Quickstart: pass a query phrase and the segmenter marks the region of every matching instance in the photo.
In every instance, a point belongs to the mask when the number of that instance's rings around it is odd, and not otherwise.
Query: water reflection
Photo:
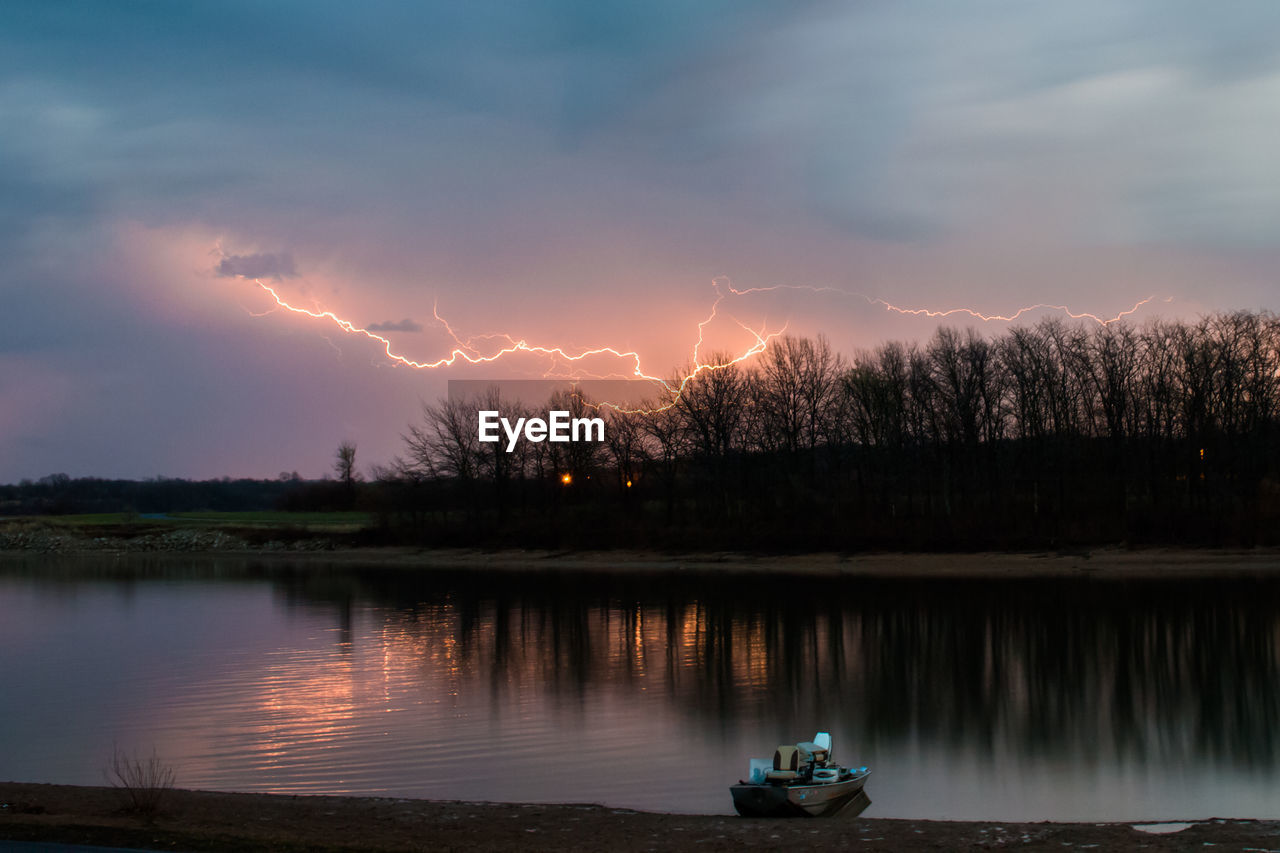
[[[19,775],[51,766],[71,768],[49,781],[85,781],[57,731],[78,726],[85,741],[145,732],[178,756],[186,785],[250,790],[339,791],[508,800],[589,800],[683,811],[729,811],[726,786],[753,755],[821,728],[835,732],[837,755],[874,765],[875,813],[887,816],[1114,819],[1233,815],[1280,818],[1276,719],[1280,719],[1280,583],[1260,578],[1210,582],[785,580],[758,576],[653,576],[458,572],[406,577],[403,572],[316,569],[265,572],[240,564],[228,574],[193,580],[187,567],[140,582],[0,578],[0,638],[30,657],[0,661],[0,677],[43,699],[38,716],[0,698],[0,713],[16,722],[0,739]],[[84,659],[94,642],[112,679],[69,685],[40,673]],[[87,699],[105,709],[96,729],[80,714],[58,709]],[[144,647],[148,626],[164,632],[165,644]]]
[[[353,576],[342,594],[297,577],[281,586],[292,606],[333,606],[338,624],[347,626],[353,600],[380,609],[385,629],[379,640],[395,658],[421,661],[424,677],[447,677],[453,690],[486,688],[496,695],[528,685],[571,698],[604,685],[635,689],[657,685],[689,714],[730,727],[752,718],[785,728],[807,722],[819,708],[838,709],[848,734],[861,742],[918,736],[943,744],[1009,749],[1023,756],[1120,757],[1143,761],[1165,753],[1274,771],[1280,751],[1273,723],[1280,715],[1280,585],[1273,581],[1167,582],[1046,581],[1019,583],[932,581],[780,581],[755,577],[702,579],[537,576],[440,575],[406,588],[377,575]]]

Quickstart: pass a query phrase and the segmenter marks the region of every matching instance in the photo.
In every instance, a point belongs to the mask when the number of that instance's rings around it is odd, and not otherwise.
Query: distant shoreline
[[[167,792],[158,814],[148,819],[122,811],[122,792],[112,788],[0,782],[0,839],[192,850],[335,850],[396,851],[430,848],[477,851],[548,850],[564,851],[609,849],[613,851],[753,849],[764,850],[878,850],[917,851],[1030,845],[1040,849],[1094,845],[1107,849],[1130,849],[1143,844],[1162,850],[1203,849],[1206,844],[1269,848],[1280,831],[1280,821],[1209,820],[1149,826],[1146,832],[1129,823],[1036,823],[883,819],[745,819],[730,815],[684,815],[646,812],[596,805],[465,802],[342,796],[302,796],[174,790]]]
[[[226,547],[206,547],[198,538],[180,547],[132,547],[130,540],[96,541],[94,547],[49,549],[0,547],[0,565],[48,560],[109,561],[117,567],[169,558],[250,560],[259,565],[318,565],[429,571],[448,570],[538,571],[646,574],[744,574],[848,578],[943,578],[966,579],[1071,578],[1124,579],[1161,578],[1212,578],[1280,574],[1280,549],[1099,548],[1094,550],[954,553],[939,552],[905,553],[896,552],[777,554],[738,552],[665,552],[626,550],[544,550],[453,548],[372,547],[337,549],[246,548],[231,540]],[[207,531],[190,531],[192,536],[206,535]]]

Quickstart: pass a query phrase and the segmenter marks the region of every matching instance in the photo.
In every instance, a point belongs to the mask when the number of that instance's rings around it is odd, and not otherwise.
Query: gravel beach
[[[590,805],[507,804],[374,798],[221,793],[178,790],[168,792],[158,814],[150,819],[124,811],[122,791],[110,788],[0,782],[0,838],[192,851],[513,851],[650,851],[811,850],[914,851],[1011,849],[1030,850],[1129,850],[1280,849],[1280,821],[1207,820],[1147,825],[1111,824],[960,822],[858,818],[768,820],[719,815],[672,815]]]

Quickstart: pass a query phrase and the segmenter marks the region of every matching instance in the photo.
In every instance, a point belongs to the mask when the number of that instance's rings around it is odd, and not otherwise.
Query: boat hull
[[[861,813],[871,802],[864,790],[867,773],[847,780],[833,783],[801,785],[775,785],[742,783],[730,787],[735,808],[743,817],[832,817],[838,815],[854,817]]]

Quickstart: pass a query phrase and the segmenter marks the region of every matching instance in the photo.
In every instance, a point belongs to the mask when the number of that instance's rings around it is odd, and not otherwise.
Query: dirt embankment
[[[681,553],[616,550],[547,550],[386,547],[351,547],[344,537],[299,530],[157,527],[125,531],[111,528],[84,531],[38,523],[0,523],[0,559],[23,561],[48,555],[99,560],[106,555],[115,558],[118,569],[127,570],[132,556],[171,553],[252,558],[272,562],[421,571],[471,569],[481,570],[578,572],[595,574],[716,573],[823,577],[999,579],[1089,577],[1100,579],[1217,578],[1280,574],[1280,549],[1101,548],[1088,551],[1049,551],[957,553],[899,553],[885,552],[774,554],[705,551]]]
[[[81,530],[37,523],[12,522],[0,525],[0,553],[73,555],[92,554],[176,552],[186,553],[269,552],[322,552],[335,548],[335,539],[321,535],[300,535],[287,529],[277,531],[174,527],[162,528],[145,526],[134,529],[104,527]]]
[[[911,821],[861,818],[850,820],[750,820],[737,817],[657,814],[591,805],[547,805],[444,802],[381,798],[329,797],[170,791],[156,816],[147,818],[122,811],[122,792],[109,788],[0,783],[0,838],[179,850],[296,851],[405,851],[409,850],[470,851],[653,851],[806,850],[921,851],[1014,848],[1028,850],[1202,850],[1211,845],[1231,849],[1280,849],[1280,821],[1205,820],[1185,826],[1154,826],[1155,833],[1124,824],[1080,824]]]

